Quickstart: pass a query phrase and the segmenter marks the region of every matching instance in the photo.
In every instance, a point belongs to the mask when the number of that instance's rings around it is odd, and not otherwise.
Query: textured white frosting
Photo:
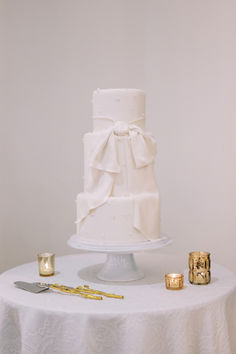
[[[114,244],[138,242],[156,239],[160,237],[159,196],[153,168],[156,145],[154,138],[144,131],[145,123],[145,95],[142,90],[130,89],[109,89],[105,90],[97,89],[93,94],[93,109],[94,131],[84,135],[84,192],[77,195],[77,235],[87,241]]]

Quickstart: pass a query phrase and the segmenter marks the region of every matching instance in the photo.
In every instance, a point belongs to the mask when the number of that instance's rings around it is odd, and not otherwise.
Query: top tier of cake
[[[111,125],[112,122],[121,121],[134,124],[137,125],[143,129],[145,128],[145,95],[144,91],[137,89],[129,89],[126,88],[122,89],[98,89],[93,92],[93,98],[92,102],[93,108],[93,125],[94,131],[104,129]]]

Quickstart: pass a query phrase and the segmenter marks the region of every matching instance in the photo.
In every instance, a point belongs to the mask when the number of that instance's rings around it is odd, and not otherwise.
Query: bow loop
[[[144,132],[143,132],[141,128],[136,129],[136,127],[134,130],[130,130],[130,134],[132,151],[135,162],[136,168],[141,168],[146,166],[152,164],[155,156],[157,152],[155,139],[151,135]]]

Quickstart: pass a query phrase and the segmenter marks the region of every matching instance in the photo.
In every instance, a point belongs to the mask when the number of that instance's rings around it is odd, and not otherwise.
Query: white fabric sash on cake
[[[90,167],[90,172],[88,177],[88,181],[85,192],[78,195],[77,199],[78,211],[76,223],[80,223],[89,213],[89,212],[105,203],[111,195],[114,182],[115,176],[120,173],[120,166],[117,148],[117,136],[128,135],[130,139],[130,145],[136,168],[143,168],[153,163],[156,152],[156,143],[154,137],[133,123],[133,122],[127,123],[123,121],[117,121],[113,123],[114,124],[101,132],[101,138],[94,150],[93,154],[91,155],[89,167]],[[139,212],[142,208],[141,205],[136,205],[134,209],[134,227],[138,228],[144,235],[150,234],[148,227],[144,226],[142,229],[143,222],[139,219]]]

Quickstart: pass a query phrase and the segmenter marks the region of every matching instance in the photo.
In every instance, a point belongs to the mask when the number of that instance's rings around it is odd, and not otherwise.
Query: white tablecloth
[[[146,276],[143,280],[120,284],[110,284],[97,280],[95,274],[105,256],[101,254],[93,254],[89,253],[56,258],[56,275],[49,278],[38,277],[37,262],[23,265],[3,273],[0,277],[0,354],[7,354],[15,353],[32,354],[145,354],[236,354],[236,277],[226,269],[218,265],[212,264],[212,283],[203,287],[189,284],[187,270],[185,274],[185,288],[180,291],[171,291],[166,289],[162,278],[166,270],[165,266],[159,264],[160,260],[159,255],[150,257],[149,253],[137,256],[142,258],[142,265],[146,271]],[[13,283],[17,280],[30,281],[45,281],[49,281],[74,286],[81,284],[87,284],[95,288],[124,295],[124,300],[105,298],[101,301],[89,300],[74,296],[63,295],[50,291],[38,294],[34,294],[15,288]]]

